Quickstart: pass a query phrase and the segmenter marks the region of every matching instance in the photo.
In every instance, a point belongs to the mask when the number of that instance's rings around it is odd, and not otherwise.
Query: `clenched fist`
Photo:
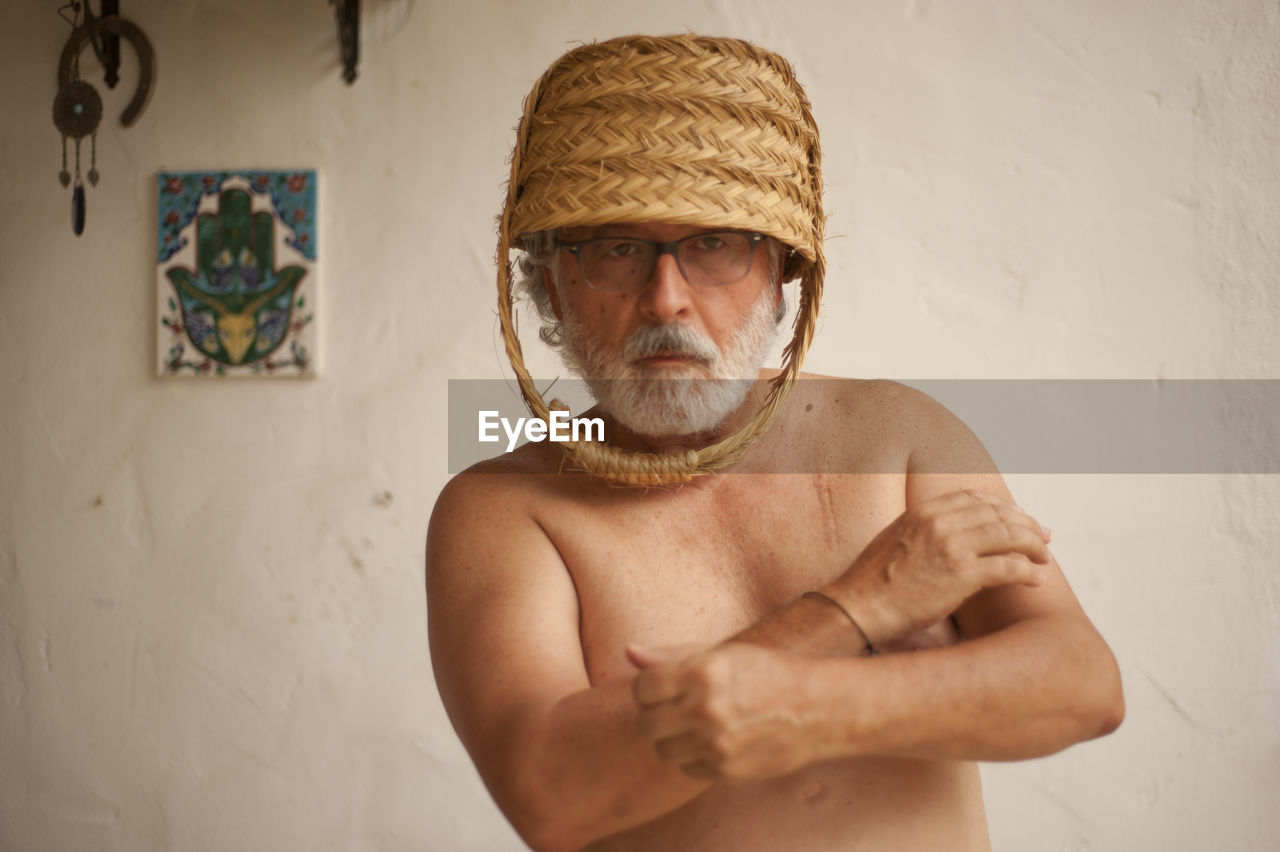
[[[639,709],[638,721],[641,734],[652,741],[660,758],[697,779],[754,779],[786,774],[816,759],[813,728],[798,705],[789,700],[797,691],[788,686],[796,672],[784,653],[744,643],[728,642],[705,649],[681,648],[648,649],[632,646],[627,650],[630,660],[641,669],[633,683],[633,694]]]

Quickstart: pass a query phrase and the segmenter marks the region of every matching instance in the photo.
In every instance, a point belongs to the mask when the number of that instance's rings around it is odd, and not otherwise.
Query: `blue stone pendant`
[[[85,223],[85,194],[83,184],[77,184],[73,192],[71,216],[73,231],[76,236],[80,236],[83,232]]]

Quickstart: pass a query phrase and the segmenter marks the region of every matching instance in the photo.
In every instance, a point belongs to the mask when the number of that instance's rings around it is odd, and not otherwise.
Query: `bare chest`
[[[808,590],[824,584],[845,571],[873,536],[903,510],[903,477],[895,475],[824,476],[778,475],[731,475],[683,489],[607,494],[603,499],[578,502],[571,511],[556,513],[557,523],[549,531],[571,574],[579,600],[580,632],[587,671],[593,683],[632,672],[624,652],[628,642],[656,646],[720,642]]]

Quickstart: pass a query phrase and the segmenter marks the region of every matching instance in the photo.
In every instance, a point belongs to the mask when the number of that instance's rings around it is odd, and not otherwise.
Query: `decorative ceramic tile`
[[[312,376],[316,372],[317,210],[317,176],[315,170],[265,171],[160,172],[158,176],[157,299],[161,327],[157,340],[158,372],[163,376]]]

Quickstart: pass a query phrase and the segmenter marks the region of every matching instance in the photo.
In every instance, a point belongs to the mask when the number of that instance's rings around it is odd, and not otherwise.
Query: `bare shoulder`
[[[867,379],[836,377],[803,372],[792,391],[808,401],[822,400],[834,409],[850,415],[872,412],[895,419],[916,419],[933,416],[942,406],[925,393],[903,383],[888,379]]]
[[[500,549],[496,541],[535,540],[545,537],[539,535],[538,508],[545,505],[551,493],[561,487],[555,476],[556,468],[541,447],[525,448],[481,462],[454,476],[438,495],[428,528],[427,549],[428,584],[432,581],[431,573],[452,562],[467,561],[466,557],[473,552]]]
[[[792,389],[786,428],[792,441],[802,440],[828,460],[844,472],[861,471],[887,473],[921,472],[931,466],[957,466],[974,471],[991,471],[990,461],[980,443],[958,418],[927,394],[896,381],[881,379],[851,379],[804,373]]]
[[[559,471],[562,454],[547,444],[526,444],[512,452],[502,454],[478,463],[453,477],[438,494],[428,536],[444,534],[440,521],[456,521],[463,518],[473,521],[508,519],[531,516],[535,507],[546,498],[548,489],[555,487],[555,474]]]

